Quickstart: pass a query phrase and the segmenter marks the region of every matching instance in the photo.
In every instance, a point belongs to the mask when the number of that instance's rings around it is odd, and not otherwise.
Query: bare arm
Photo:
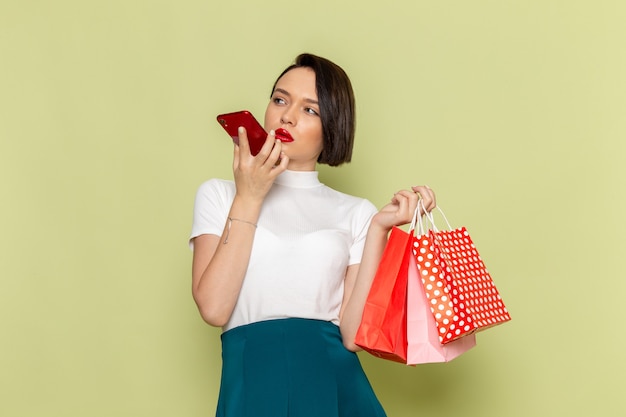
[[[275,139],[272,131],[269,135],[264,146],[256,157],[251,155],[244,130],[240,135],[240,146],[235,146],[233,168],[236,186],[236,194],[229,213],[230,221],[226,222],[222,236],[202,235],[194,238],[194,251],[192,269],[192,294],[202,317],[209,324],[215,326],[224,326],[230,318],[238,297],[247,270],[257,223],[263,202],[276,177],[287,168],[288,158],[283,155],[280,164],[276,165],[281,153],[281,143]]]
[[[425,209],[430,212],[435,206],[435,194],[427,187],[413,187],[412,191],[404,190],[395,194],[391,202],[380,210],[373,218],[367,233],[361,264],[348,266],[344,286],[345,290],[340,318],[340,328],[344,345],[348,350],[355,351],[361,349],[353,343],[361,321],[363,310],[370,288],[387,241],[388,233],[392,227],[402,225],[410,222],[416,209],[418,200],[417,192],[422,196]]]

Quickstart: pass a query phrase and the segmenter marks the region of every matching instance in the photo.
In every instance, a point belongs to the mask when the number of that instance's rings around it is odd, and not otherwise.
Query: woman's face
[[[278,81],[266,110],[264,124],[267,131],[272,130],[277,131],[277,137],[282,132],[278,129],[285,129],[294,140],[290,142],[283,142],[282,146],[283,152],[290,158],[288,169],[292,170],[309,171],[314,170],[319,156],[323,148],[323,137],[319,106],[315,83],[315,73],[311,68],[299,67],[286,72]]]

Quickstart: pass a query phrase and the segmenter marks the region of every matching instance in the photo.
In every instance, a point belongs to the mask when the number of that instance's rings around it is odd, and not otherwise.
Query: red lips
[[[275,137],[282,142],[293,142],[294,140],[290,133],[286,130],[282,128],[280,128],[275,131]]]

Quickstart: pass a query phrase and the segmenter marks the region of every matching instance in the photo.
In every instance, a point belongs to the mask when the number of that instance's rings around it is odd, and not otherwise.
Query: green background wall
[[[354,162],[345,168],[320,170],[323,181],[339,189],[384,204],[396,189],[425,182],[438,192],[439,202],[454,226],[467,225],[513,316],[513,321],[478,335],[478,347],[453,362],[411,368],[360,355],[389,416],[611,416],[624,414],[625,359],[622,298],[625,288],[624,197],[626,122],[626,6],[619,0],[336,1],[134,1],[23,0],[0,2],[0,416],[208,416],[214,413],[220,366],[219,331],[202,324],[190,294],[190,251],[187,246],[195,188],[208,177],[231,177],[231,143],[213,119],[219,112],[248,108],[261,118],[274,77],[302,51],[320,54],[340,63],[353,78],[358,107],[358,134]]]

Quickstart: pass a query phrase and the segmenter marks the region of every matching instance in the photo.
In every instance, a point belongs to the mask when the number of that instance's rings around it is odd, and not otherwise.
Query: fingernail
[[[269,134],[272,136],[275,136],[275,131],[274,130],[270,130]]]
[[[243,133],[244,131],[243,125],[242,127],[241,125],[238,129],[239,134],[240,133]]]

